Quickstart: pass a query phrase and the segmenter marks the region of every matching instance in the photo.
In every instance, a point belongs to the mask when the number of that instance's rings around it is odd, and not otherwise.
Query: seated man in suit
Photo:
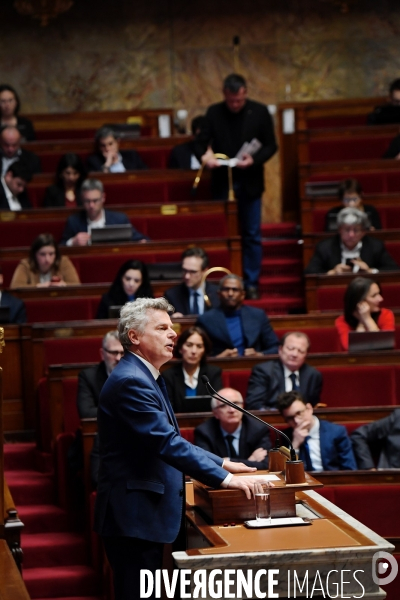
[[[344,208],[338,214],[338,234],[317,244],[314,254],[305,270],[305,274],[315,274],[324,273],[331,275],[346,273],[375,273],[382,271],[398,270],[399,266],[387,251],[384,244],[381,240],[366,234],[371,225],[365,212],[352,208]]]
[[[84,209],[78,213],[71,215],[68,219],[62,236],[61,243],[70,246],[85,246],[90,244],[91,235],[90,234],[91,230],[95,228],[102,228],[109,225],[115,225],[130,224],[128,216],[120,212],[110,211],[103,209],[106,198],[103,185],[100,180],[92,179],[86,179],[82,184],[80,193]],[[148,238],[132,227],[132,241],[136,241],[145,242]]]
[[[258,364],[253,369],[249,381],[245,407],[250,410],[259,409],[276,409],[278,395],[286,391],[299,390],[313,407],[319,402],[322,385],[322,376],[320,372],[305,363],[310,343],[308,336],[300,332],[287,332],[282,339],[278,350],[279,359]]]
[[[297,391],[285,392],[278,397],[278,408],[286,423],[290,424],[290,429],[286,433],[292,441],[294,447],[299,457],[304,463],[305,471],[342,470],[356,470],[357,468],[350,440],[345,427],[325,420],[319,420],[313,413],[313,406]]]
[[[27,184],[31,181],[32,177],[31,171],[29,169],[22,161],[18,161],[11,164],[7,169],[5,175],[1,177],[0,194],[0,210],[8,211],[6,210],[17,211],[32,208],[26,189]]]
[[[194,444],[219,456],[228,458],[233,461],[237,461],[258,469],[268,469],[268,462],[267,453],[271,445],[269,432],[268,428],[255,420],[221,401],[216,396],[211,399],[211,407],[214,416],[197,427],[194,433]],[[243,398],[239,391],[229,388],[223,388],[217,392],[239,406],[243,407]]]
[[[22,323],[26,323],[27,320],[26,315],[26,311],[24,302],[18,298],[15,297],[7,292],[2,291],[3,280],[3,276],[2,271],[0,266],[0,307],[9,307],[9,323],[17,324]]]
[[[189,169],[198,170],[201,165],[195,154],[194,149],[195,144],[194,139],[200,132],[205,123],[205,117],[201,115],[194,117],[191,123],[191,129],[193,137],[192,140],[176,146],[172,149],[168,162],[168,168],[183,169]]]
[[[21,135],[17,128],[13,126],[7,126],[0,132],[0,150],[2,161],[2,166],[1,173],[3,177],[11,164],[20,160],[23,161],[31,172],[31,174],[40,173],[41,169],[40,160],[38,156],[27,150],[21,148]]]
[[[218,287],[214,284],[207,282],[203,283],[203,277],[209,265],[209,261],[207,253],[201,247],[192,247],[185,250],[182,255],[182,264],[183,282],[179,285],[168,289],[165,293],[165,298],[174,306],[175,310],[173,317],[180,317],[191,314],[200,315],[211,308],[219,306]],[[206,294],[208,298],[208,303],[205,298]]]
[[[263,310],[249,306],[243,304],[246,295],[242,278],[231,273],[221,279],[219,286],[220,307],[209,310],[198,319],[196,324],[203,328],[209,335],[213,346],[212,355],[219,357],[250,356],[261,356],[267,354],[275,354],[278,350],[278,339],[268,319]]]
[[[377,465],[377,469],[400,468],[400,409],[396,408],[389,416],[379,420],[362,426],[355,430],[351,435],[351,440],[353,445],[353,449],[359,469],[376,470],[373,455],[373,450],[377,450],[379,454]]]
[[[119,144],[117,136],[114,130],[110,127],[101,127],[96,133],[95,140],[98,151],[97,153],[89,156],[87,160],[87,165],[88,171],[101,171],[105,173],[121,173],[129,170],[148,169],[142,160],[137,152],[133,150],[119,150]]]
[[[390,83],[389,89],[388,102],[385,104],[377,106],[374,108],[373,112],[367,115],[367,124],[372,125],[380,125],[385,124],[400,123],[400,79],[398,78]]]
[[[104,336],[102,342],[102,346],[100,350],[101,362],[98,364],[80,371],[78,379],[77,406],[80,418],[93,418],[97,417],[97,408],[101,391],[104,384],[108,377],[124,354],[124,351],[118,337],[118,331],[109,331]]]

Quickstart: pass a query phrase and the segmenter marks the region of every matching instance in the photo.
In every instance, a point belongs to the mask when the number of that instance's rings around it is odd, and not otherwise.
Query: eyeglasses
[[[304,414],[308,409],[306,408],[303,409],[298,411],[293,415],[289,416],[285,416],[285,419],[287,422],[292,421],[297,418],[302,417]]]
[[[96,204],[102,201],[102,199],[101,197],[99,198],[84,200],[83,199],[83,204],[85,205]]]
[[[122,356],[124,355],[124,351],[114,350],[116,351],[105,349],[107,348],[103,348],[104,351],[111,355],[116,357],[116,356],[120,355]]]
[[[200,270],[194,270],[186,269],[182,269],[183,274],[186,275],[184,274],[194,275],[201,272]]]

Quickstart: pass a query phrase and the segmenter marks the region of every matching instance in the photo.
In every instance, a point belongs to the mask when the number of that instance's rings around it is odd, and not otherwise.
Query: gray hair
[[[365,212],[354,208],[349,207],[343,209],[338,213],[337,218],[337,224],[339,229],[343,225],[361,225],[365,229],[370,229],[370,223],[368,217]]]
[[[219,285],[219,289],[221,289],[225,284],[228,279],[233,279],[239,282],[241,286],[242,289],[244,289],[244,283],[242,277],[239,276],[231,273],[226,275],[220,280]]]
[[[111,136],[112,137],[116,139],[118,139],[117,135],[113,128],[112,128],[108,126],[103,126],[96,131],[95,136],[95,140],[98,144],[100,140]]]
[[[108,332],[104,335],[104,336],[102,340],[102,344],[103,350],[110,339],[114,339],[118,341],[119,343],[119,337],[118,332],[117,330],[113,330]]]
[[[102,193],[104,193],[104,188],[103,184],[100,180],[96,179],[87,179],[83,181],[80,191],[81,195],[85,192],[90,191],[96,190]]]
[[[217,408],[220,404],[224,404],[215,394],[211,399],[211,409],[213,409]],[[241,393],[233,388],[226,388],[226,387],[219,390],[218,389],[218,393],[224,390],[229,390],[234,392],[238,395],[238,399],[243,402],[243,397]]]
[[[131,343],[128,334],[129,330],[133,329],[139,334],[143,333],[146,325],[149,319],[149,311],[161,310],[170,313],[174,313],[174,308],[164,297],[158,298],[139,298],[134,301],[126,303],[120,310],[120,318],[118,322],[118,331],[119,339],[124,349],[130,349]]]

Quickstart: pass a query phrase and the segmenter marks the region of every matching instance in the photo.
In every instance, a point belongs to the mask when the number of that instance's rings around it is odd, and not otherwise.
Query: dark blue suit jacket
[[[190,309],[190,295],[189,290],[185,283],[180,283],[182,284],[169,288],[164,295],[168,302],[174,306],[176,312],[180,312],[184,315],[191,314]],[[206,282],[205,291],[211,302],[211,308],[215,308],[219,306],[220,302],[218,292],[218,286],[209,282]],[[210,310],[205,303],[205,312]]]
[[[320,420],[320,443],[321,457],[323,466],[323,470],[356,470],[357,466],[353,452],[351,441],[344,426],[329,422],[330,421]],[[292,440],[292,428],[286,433]]]
[[[241,308],[241,316],[246,348],[253,348],[257,351],[266,354],[277,354],[279,341],[275,333],[272,328],[268,318],[263,310],[244,305]],[[222,308],[216,308],[208,311],[199,317],[196,324],[205,329],[213,344],[212,355],[218,355],[226,349],[234,347],[232,343]]]
[[[78,213],[71,215],[67,220],[60,244],[66,244],[67,241],[78,233],[83,232],[87,232],[87,219],[86,212],[83,210]],[[126,214],[120,212],[105,210],[105,217],[106,225],[130,224],[130,220]],[[133,227],[132,228],[132,241],[137,241],[148,238]]]
[[[182,514],[184,495],[184,483],[183,472],[213,487],[218,487],[228,474],[221,466],[223,462],[221,458],[194,446],[180,436],[178,426],[170,403],[165,400],[157,383],[144,363],[130,352],[126,353],[107,380],[101,393],[98,411],[98,425],[100,456],[99,477],[95,513],[95,531],[104,536],[127,536],[160,543],[170,543],[175,540],[179,530]]]
[[[3,307],[10,307],[10,323],[16,323],[14,324],[22,323],[26,323],[27,321],[25,305],[23,301],[13,296],[7,292],[2,291],[1,296],[1,300],[0,305]]]

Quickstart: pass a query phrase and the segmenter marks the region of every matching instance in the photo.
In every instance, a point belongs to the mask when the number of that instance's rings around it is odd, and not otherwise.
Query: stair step
[[[23,568],[51,567],[65,565],[77,565],[84,564],[88,562],[87,550],[84,535],[76,533],[52,532],[53,533],[22,534],[21,539],[21,546],[24,553]]]
[[[289,312],[297,311],[304,308],[304,300],[302,296],[294,297],[277,297],[261,298],[257,300],[246,300],[244,304],[259,308],[265,311],[268,315],[281,314],[286,314]]]
[[[38,599],[63,598],[63,599],[89,596],[94,597],[100,595],[100,578],[93,568],[81,565],[73,565],[69,566],[64,566],[48,568],[23,568],[23,579],[29,594],[32,599]]]
[[[29,534],[52,532],[59,532],[68,531],[70,528],[68,518],[66,511],[55,505],[18,505],[18,515],[24,526],[24,531]]]
[[[263,240],[262,244],[263,258],[276,258],[280,257],[285,258],[301,258],[302,246],[296,239],[285,239],[283,240],[279,239],[273,240]]]
[[[34,469],[36,465],[35,463],[36,455],[36,443],[6,443],[4,446],[4,470],[21,470]]]
[[[296,235],[298,226],[296,222],[283,222],[285,223],[280,223],[262,224],[261,228],[262,236],[265,237],[282,237],[290,235]]]
[[[44,474],[32,470],[26,471],[18,470],[16,471],[5,471],[5,477],[7,482],[17,509],[19,505],[50,504],[54,504],[55,500],[55,489],[53,476],[50,474]]]

